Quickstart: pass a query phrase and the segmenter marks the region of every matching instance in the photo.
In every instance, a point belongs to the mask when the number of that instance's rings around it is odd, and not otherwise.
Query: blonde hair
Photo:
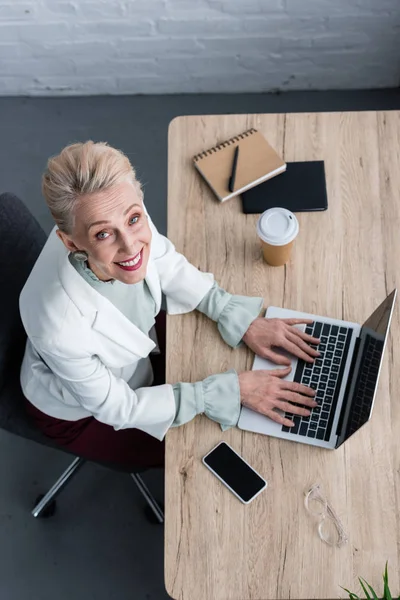
[[[144,199],[140,183],[136,178],[136,173],[127,156],[121,151],[111,147],[106,142],[98,142],[88,141],[70,145],[64,148],[59,155],[50,158],[42,178],[42,191],[47,204],[54,219],[60,230],[68,234],[72,233],[74,222],[74,214],[77,202],[83,196],[107,189],[124,182],[128,181],[132,182],[140,199]]]

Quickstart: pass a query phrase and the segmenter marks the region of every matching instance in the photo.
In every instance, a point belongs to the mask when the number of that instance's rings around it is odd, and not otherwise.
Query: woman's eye
[[[106,232],[101,232],[96,235],[97,239],[102,240],[106,239],[107,238],[109,234]]]
[[[133,216],[135,217],[131,217],[130,221],[129,219],[129,224],[132,225],[137,223],[139,219],[139,216]]]

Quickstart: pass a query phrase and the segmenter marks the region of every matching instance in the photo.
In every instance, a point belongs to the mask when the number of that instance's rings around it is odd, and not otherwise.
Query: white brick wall
[[[278,90],[397,87],[400,83],[400,0],[0,0],[0,95],[54,95],[217,92],[252,92]]]

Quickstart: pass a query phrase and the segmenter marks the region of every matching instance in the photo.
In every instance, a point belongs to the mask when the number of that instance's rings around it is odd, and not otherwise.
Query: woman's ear
[[[63,232],[59,229],[57,229],[56,232],[57,235],[64,244],[66,247],[70,252],[74,252],[78,250],[77,246],[74,243],[70,237],[64,232]]]

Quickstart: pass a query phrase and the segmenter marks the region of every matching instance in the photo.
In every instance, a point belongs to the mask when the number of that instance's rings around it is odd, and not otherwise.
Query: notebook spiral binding
[[[257,131],[255,128],[250,128],[250,129],[236,136],[234,136],[228,140],[217,145],[213,147],[206,151],[204,151],[194,156],[193,160],[196,162],[207,156],[211,155],[226,147],[243,139],[251,135]]]

